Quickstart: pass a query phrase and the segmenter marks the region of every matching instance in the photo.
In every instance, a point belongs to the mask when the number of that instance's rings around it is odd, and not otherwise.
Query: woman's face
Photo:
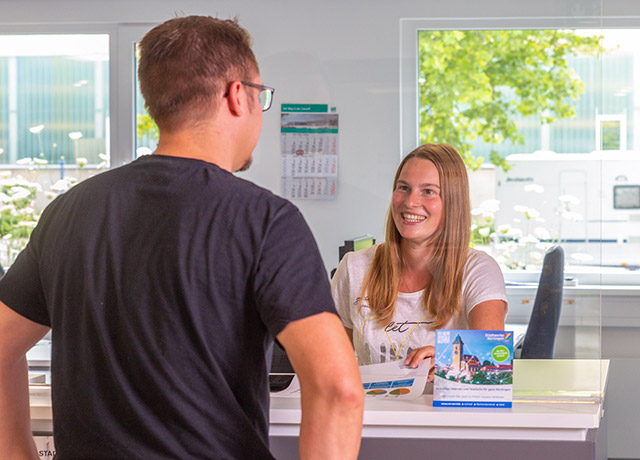
[[[428,240],[438,228],[442,219],[443,208],[439,175],[435,165],[429,160],[418,158],[412,158],[406,162],[400,173],[392,198],[392,216],[396,227],[402,237],[410,242],[420,244]]]

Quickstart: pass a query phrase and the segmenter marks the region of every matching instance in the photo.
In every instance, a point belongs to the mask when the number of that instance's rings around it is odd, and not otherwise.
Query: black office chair
[[[555,340],[562,306],[564,274],[564,254],[561,246],[555,246],[546,253],[544,260],[537,291],[528,327],[521,346],[520,359],[549,359],[553,358]]]

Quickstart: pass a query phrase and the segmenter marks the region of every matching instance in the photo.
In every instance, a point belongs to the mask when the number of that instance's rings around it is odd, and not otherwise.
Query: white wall
[[[274,108],[265,114],[262,136],[256,151],[254,166],[245,176],[278,193],[280,176],[279,103],[326,103],[337,106],[340,115],[339,194],[337,200],[320,202],[300,201],[296,202],[307,219],[318,241],[327,269],[337,264],[337,248],[345,239],[368,232],[383,240],[383,222],[390,195],[390,182],[400,156],[399,109],[400,18],[494,18],[499,17],[552,18],[640,15],[640,2],[629,0],[602,1],[580,0],[541,0],[534,2],[519,0],[490,1],[464,0],[413,0],[397,2],[382,0],[285,0],[263,1],[241,0],[145,0],[0,0],[0,34],[4,25],[25,24],[23,31],[28,33],[30,24],[121,23],[158,23],[178,14],[198,14],[239,17],[240,22],[252,33],[264,83],[276,88]]]

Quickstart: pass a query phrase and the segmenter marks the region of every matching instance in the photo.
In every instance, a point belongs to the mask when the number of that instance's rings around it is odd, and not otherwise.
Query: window
[[[137,80],[135,72],[135,43],[155,24],[117,25],[98,26],[51,25],[47,26],[19,26],[3,25],[0,37],[0,249],[0,264],[6,269],[24,246],[43,209],[53,198],[78,182],[107,168],[125,164],[134,158],[137,126],[133,99]]]
[[[614,190],[620,186],[640,185],[640,78],[636,70],[640,64],[640,52],[635,45],[640,37],[639,29],[577,28],[562,24],[550,29],[538,29],[534,21],[500,21],[501,30],[487,27],[489,21],[455,20],[456,29],[440,21],[407,20],[402,23],[401,106],[402,154],[422,142],[449,142],[462,152],[471,170],[481,168],[471,175],[474,214],[473,243],[488,248],[504,267],[507,279],[520,278],[523,271],[539,269],[545,250],[553,244],[563,244],[570,271],[578,271],[584,283],[592,275],[617,282],[629,278],[629,269],[640,264],[633,242],[638,240],[636,220],[640,218],[640,210],[614,208]]]
[[[140,90],[139,82],[136,79],[135,107],[136,121],[136,157],[143,155],[152,153],[156,149],[159,132],[155,123],[148,113],[145,107],[145,102]],[[136,75],[139,62],[139,54],[137,44],[136,45],[135,61]]]
[[[4,268],[11,264],[19,251],[23,248],[44,207],[56,196],[78,182],[109,166],[109,34],[81,34],[77,35],[0,35],[0,184],[0,263]]]

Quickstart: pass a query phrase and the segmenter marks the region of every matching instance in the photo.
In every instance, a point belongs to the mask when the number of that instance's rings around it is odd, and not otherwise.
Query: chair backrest
[[[561,246],[556,246],[547,252],[545,256],[532,312],[522,346],[520,358],[525,359],[553,359],[554,346],[562,305],[564,274],[564,254]]]

